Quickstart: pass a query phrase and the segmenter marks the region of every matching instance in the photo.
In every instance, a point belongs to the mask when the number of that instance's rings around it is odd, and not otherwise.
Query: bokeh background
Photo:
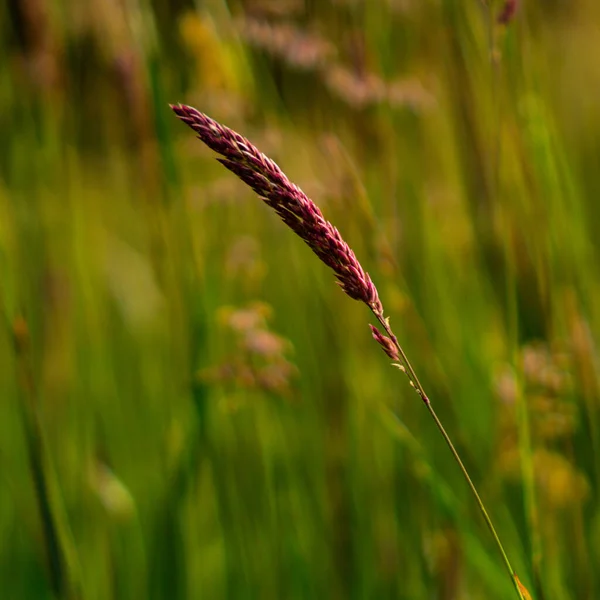
[[[503,564],[452,457],[418,397],[369,335],[369,311],[343,294],[318,259],[174,117],[167,103],[187,102],[247,136],[313,198],[346,238],[377,285],[391,322],[478,487],[520,578],[537,600],[600,598],[600,378],[598,343],[600,328],[600,5],[596,0],[521,2],[482,0],[87,0],[6,0],[0,4],[0,597],[7,600],[50,599],[503,599],[515,596]]]

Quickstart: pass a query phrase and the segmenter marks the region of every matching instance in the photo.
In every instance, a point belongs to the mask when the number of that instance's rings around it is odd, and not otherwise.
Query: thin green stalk
[[[505,565],[520,600],[525,600],[521,590],[517,576],[512,567],[506,552],[482,500],[461,459],[455,447],[435,411],[432,404],[399,342],[389,325],[388,320],[380,313],[373,311],[377,319],[383,327],[400,354],[403,369],[412,385],[422,399],[449,448],[463,475],[474,497],[487,526],[502,556]]]
[[[39,409],[39,400],[31,362],[28,325],[22,317],[17,317],[11,327],[15,351],[17,374],[21,400],[19,406],[22,416],[28,452],[28,456],[43,530],[47,556],[50,584],[53,594],[62,600],[83,600],[84,594],[76,547],[72,536],[52,464],[48,455],[44,430]]]

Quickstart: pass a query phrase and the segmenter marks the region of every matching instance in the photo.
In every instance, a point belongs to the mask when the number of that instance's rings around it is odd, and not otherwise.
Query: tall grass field
[[[0,9],[0,600],[595,600],[600,597],[600,6],[595,0],[230,0],[5,0]],[[482,501],[488,522],[435,419],[439,418]],[[209,115],[200,132],[201,140],[184,124],[191,113]],[[276,162],[291,188],[260,152]],[[380,320],[374,293],[386,309]]]

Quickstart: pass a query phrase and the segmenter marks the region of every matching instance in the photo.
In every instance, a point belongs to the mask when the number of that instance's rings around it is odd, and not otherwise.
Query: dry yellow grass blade
[[[517,582],[519,589],[525,600],[532,600],[532,597],[525,586],[521,583],[517,575],[515,573],[515,578]]]

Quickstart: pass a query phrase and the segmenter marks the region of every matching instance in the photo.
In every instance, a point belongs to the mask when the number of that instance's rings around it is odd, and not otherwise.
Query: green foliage
[[[538,599],[596,598],[600,593],[599,422],[600,251],[597,243],[600,111],[593,97],[600,75],[594,25],[600,17],[597,3],[525,3],[506,28],[495,23],[503,2],[318,1],[206,2],[195,12],[191,2],[75,3],[12,0],[0,6],[0,316],[0,478],[0,595],[9,599],[204,598],[218,599],[509,598],[513,593],[498,554],[451,456],[418,398],[369,336],[368,311],[338,290],[330,272],[175,119],[167,103],[187,102],[243,134],[274,159],[338,227],[376,283],[394,329],[475,481],[521,580]]]

